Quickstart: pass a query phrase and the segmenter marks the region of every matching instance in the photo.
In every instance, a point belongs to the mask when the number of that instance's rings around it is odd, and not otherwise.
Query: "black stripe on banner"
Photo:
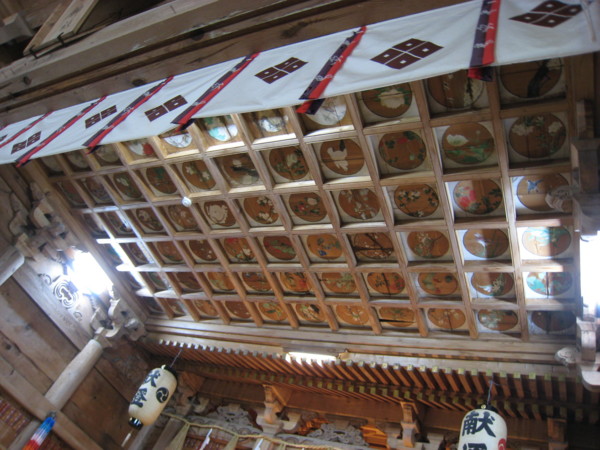
[[[174,76],[170,76],[161,82],[145,92],[137,98],[118,114],[107,124],[93,136],[84,143],[83,146],[87,147],[92,151],[99,145],[103,138],[107,135],[140,106],[146,102],[172,80]]]
[[[470,68],[483,66],[483,60],[486,43],[489,24],[491,10],[495,0],[483,0],[477,26],[475,32],[474,42],[471,57]]]

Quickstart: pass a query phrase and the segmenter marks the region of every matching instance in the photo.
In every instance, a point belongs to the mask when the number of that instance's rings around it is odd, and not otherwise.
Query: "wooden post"
[[[279,400],[285,397],[289,399],[290,393],[284,391],[282,394],[276,387],[269,385],[263,385],[265,392],[265,406],[261,413],[257,416],[257,422],[261,427],[265,434],[273,436],[281,431],[284,426],[284,422],[277,417],[277,414],[282,411],[282,410],[286,404]]]
[[[179,419],[170,418],[164,428],[158,439],[153,447],[152,446],[153,450],[161,450],[166,448],[171,442],[179,430],[184,424]]]
[[[46,399],[55,406],[58,411],[62,408],[93,367],[101,355],[102,348],[98,341],[90,340],[84,348],[66,368],[45,395]],[[25,262],[24,256],[19,250],[12,246],[7,246],[0,257],[0,285],[13,275]],[[29,440],[42,422],[34,418],[16,438],[8,449],[13,450],[17,450],[22,448]]]
[[[60,410],[64,406],[94,366],[99,359],[102,353],[103,347],[96,339],[91,339],[86,345],[68,365],[44,396]]]
[[[161,450],[167,447],[184,424],[179,420],[174,418],[170,418],[163,429],[159,437],[153,447],[153,450]],[[178,392],[175,398],[176,402],[175,411],[177,415],[184,417],[190,412],[193,406],[193,402],[187,399],[194,393],[189,387],[184,384],[180,383],[178,387]],[[196,413],[201,414],[204,412],[208,402],[204,402],[204,408],[196,408]]]
[[[128,448],[128,450],[141,450],[145,448],[148,440],[150,436],[154,430],[155,424],[151,424],[153,425],[143,427],[137,434],[131,444]]]
[[[2,357],[0,357],[0,387],[14,398],[17,402],[25,407],[30,414],[34,415],[37,419],[42,420],[52,411],[55,411],[54,406],[32,385]],[[99,446],[64,414],[59,411],[56,416],[56,423],[53,430],[56,434],[68,444],[74,448],[84,448],[87,450],[102,450]],[[26,442],[32,436],[27,436]],[[21,439],[20,435],[17,439]]]
[[[2,284],[9,278],[22,266],[25,261],[23,254],[19,250],[12,246],[8,246],[4,251],[0,257],[0,285]]]
[[[103,347],[97,340],[91,339],[77,355],[67,366],[43,397],[50,403],[55,411],[60,411],[68,401],[89,373],[101,356]],[[32,421],[19,435],[11,445],[10,450],[15,450],[21,448],[34,434],[40,421]]]

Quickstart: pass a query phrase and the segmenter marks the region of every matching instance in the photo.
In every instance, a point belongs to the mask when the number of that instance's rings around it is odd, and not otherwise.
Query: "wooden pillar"
[[[127,450],[143,450],[146,446],[147,442],[151,435],[154,430],[155,426],[153,423],[152,425],[143,427],[137,434],[129,447],[127,447]]]
[[[2,284],[15,273],[17,269],[21,267],[25,261],[23,254],[19,250],[12,246],[8,246],[3,252],[0,258],[0,285]]]
[[[89,373],[99,359],[102,353],[103,347],[96,339],[91,339],[86,345],[68,365],[44,396],[59,410],[64,406]]]
[[[162,450],[168,447],[171,442],[177,433],[183,425],[183,422],[177,419],[170,418],[164,428],[156,442],[154,446],[153,445],[153,450]]]
[[[177,433],[183,426],[183,422],[178,419],[170,418],[153,447],[153,450],[161,450],[167,447],[171,442]],[[189,387],[181,383],[178,386],[177,396],[175,398],[176,402],[175,411],[177,415],[184,417],[192,410],[193,402],[189,400],[187,400],[192,392]],[[205,412],[208,405],[208,401],[201,401],[195,411],[196,414],[201,414]]]
[[[97,341],[91,340],[80,354],[68,365],[48,391],[44,397],[57,411],[63,407],[84,378],[85,378],[100,356],[102,348]],[[0,257],[0,285],[13,275],[24,264],[25,260],[23,255],[19,250],[12,246],[6,246]],[[20,450],[29,440],[42,422],[37,419],[33,419],[21,432],[15,439],[8,450]],[[84,364],[79,370],[83,373],[77,377],[77,364]],[[99,353],[95,346],[100,346]]]
[[[54,406],[25,378],[7,362],[4,358],[0,357],[0,386],[30,413],[42,421],[51,411],[54,411]],[[84,448],[87,450],[102,450],[97,444],[62,413],[58,412],[56,418],[56,423],[53,429],[60,438],[74,448]],[[27,436],[26,442],[31,436]]]
[[[44,396],[52,406],[55,411],[60,411],[68,401],[92,369],[102,354],[103,346],[95,339],[91,339],[85,346],[66,367],[49,389]],[[23,447],[33,435],[41,422],[34,420],[22,431],[9,448],[9,450],[16,450]]]

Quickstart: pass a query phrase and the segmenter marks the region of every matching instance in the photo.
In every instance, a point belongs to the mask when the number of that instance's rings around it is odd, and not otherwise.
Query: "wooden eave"
[[[539,420],[548,417],[561,417],[580,422],[595,423],[598,419],[599,393],[587,394],[577,377],[565,369],[536,364],[521,368],[528,372],[511,371],[500,365],[462,361],[430,360],[419,358],[389,358],[390,362],[379,363],[361,361],[361,355],[353,355],[354,359],[319,362],[286,358],[283,354],[221,348],[167,341],[145,339],[141,346],[153,354],[157,361],[166,361],[180,354],[174,368],[181,372],[193,374],[205,378],[200,390],[203,395],[225,398],[261,402],[260,385],[272,385],[299,393],[296,397],[292,395],[287,407],[301,409],[308,406],[303,399],[313,396],[332,396],[350,401],[360,400],[382,404],[381,416],[373,419],[386,421],[385,405],[397,405],[407,402],[447,411],[462,412],[467,411],[486,401],[489,385],[492,380],[492,403],[506,418]],[[259,392],[242,385],[259,385]],[[321,405],[322,412],[327,412],[327,405]]]

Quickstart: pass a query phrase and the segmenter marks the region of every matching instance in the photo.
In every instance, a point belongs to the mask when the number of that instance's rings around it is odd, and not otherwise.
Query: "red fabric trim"
[[[467,72],[469,78],[482,80],[481,72],[480,68],[475,67],[473,68],[469,68]]]
[[[486,36],[486,41],[493,41],[493,44],[485,47],[483,56],[482,61],[482,65],[487,65],[491,64],[495,62],[495,55],[496,37],[499,18],[499,12],[500,8],[501,0],[494,0],[494,4],[491,9]]]
[[[202,109],[207,104],[233,80],[238,76],[240,72],[246,68],[260,53],[256,52],[248,57],[240,66],[235,68],[233,72],[218,84],[216,88],[210,90],[202,100],[198,104],[194,106],[175,122],[180,125],[178,130],[192,119],[192,116]]]
[[[114,118],[114,120],[110,124],[94,137],[94,139],[84,144],[92,150],[99,145],[104,138],[138,108],[149,100],[174,78],[174,76],[170,76],[148,91],[148,95],[144,95],[136,102],[121,112],[119,116]]]
[[[105,95],[89,105],[85,108],[79,113],[75,116],[70,119],[63,125],[40,143],[35,147],[29,151],[18,160],[17,167],[21,167],[23,165],[28,162],[31,157],[40,151],[74,124],[83,117],[105,99],[107,96]]]
[[[367,30],[367,26],[362,26],[355,36],[353,37],[352,41],[346,48],[328,71],[324,78],[307,97],[310,99],[317,99],[321,97],[324,91],[335,75],[339,71],[346,60],[351,54],[356,47]]]
[[[14,140],[21,135],[29,130],[34,126],[43,120],[51,114],[52,114],[52,110],[39,118],[35,120],[14,135],[10,138],[0,144],[0,148],[4,147],[6,145]]]
[[[472,68],[469,68],[467,72],[469,78],[475,79],[479,80],[484,81],[484,77],[483,68],[481,67],[476,67]]]
[[[298,113],[306,113],[310,107],[312,103],[312,100],[307,100],[309,101],[306,101],[297,108],[296,111]]]

